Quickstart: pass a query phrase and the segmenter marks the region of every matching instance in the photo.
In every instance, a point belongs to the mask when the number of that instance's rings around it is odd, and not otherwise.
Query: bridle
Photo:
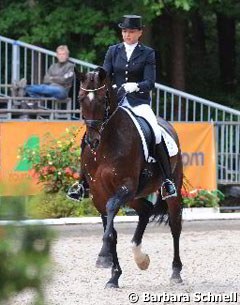
[[[94,92],[102,89],[106,87],[105,83],[104,85],[95,89],[88,89],[81,87],[79,88],[82,90],[86,92]]]
[[[88,119],[84,119],[84,121],[87,127],[94,129],[101,135],[101,133],[105,125],[109,118],[110,104],[109,91],[107,88],[105,92],[105,98],[104,96],[105,102],[105,111],[103,119],[94,119],[96,120]],[[89,93],[92,92],[96,92],[107,87],[105,83],[103,86],[93,89],[88,89],[81,87],[79,88],[82,90]],[[89,145],[91,146],[91,144],[89,141],[88,137],[85,137],[85,142]]]
[[[104,98],[105,100],[105,109],[104,118],[102,119],[93,120],[89,119],[84,119],[86,126],[90,127],[99,131],[98,129],[102,127],[102,126],[109,117],[110,104],[109,101],[109,92],[107,88],[106,93]],[[106,86],[106,84],[103,85],[103,86],[93,89],[88,89],[81,87],[79,88],[82,90],[86,92],[95,92],[105,88]]]

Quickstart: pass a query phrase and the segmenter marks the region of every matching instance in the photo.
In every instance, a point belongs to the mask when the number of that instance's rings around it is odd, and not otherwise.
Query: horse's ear
[[[76,78],[79,82],[83,82],[85,79],[85,73],[79,71],[76,67],[75,65],[74,67],[74,71]]]
[[[78,80],[79,78],[80,82],[84,82],[84,81],[86,78],[86,73],[82,72],[80,72],[79,75]]]
[[[103,67],[99,67],[97,68],[100,80],[101,81],[105,80],[107,75],[107,74],[104,68]]]

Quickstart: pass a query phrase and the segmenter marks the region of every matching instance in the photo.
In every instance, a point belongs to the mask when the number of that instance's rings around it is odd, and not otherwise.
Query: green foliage
[[[24,146],[19,148],[19,156],[29,162],[32,166],[31,174],[37,178],[38,182],[42,184],[45,192],[50,193],[55,193],[59,191],[66,191],[72,183],[79,179],[80,157],[80,152],[79,143],[77,143],[76,138],[78,130],[75,126],[66,130],[59,138],[55,138],[49,133],[44,136],[40,147],[28,148]]]
[[[81,203],[78,203],[78,205],[74,216],[78,216],[76,217],[83,216],[99,216],[99,213],[94,206],[92,200],[90,198],[86,198],[81,201]]]
[[[21,40],[54,50],[58,44],[68,44],[72,55],[70,56],[102,65],[106,51],[109,45],[117,43],[121,37],[121,33],[117,25],[122,15],[132,13],[142,15],[146,26],[146,43],[155,48],[160,58],[157,66],[159,77],[158,81],[171,86],[171,64],[175,61],[171,54],[172,40],[170,18],[175,15],[183,16],[185,23],[185,40],[186,52],[185,56],[186,70],[186,91],[234,108],[239,108],[239,86],[232,88],[224,87],[220,78],[219,51],[216,15],[220,13],[226,16],[233,17],[236,23],[236,55],[240,50],[240,21],[240,2],[235,0],[138,0],[131,2],[126,0],[118,1],[114,0],[92,1],[83,0],[63,1],[54,0],[50,1],[2,0],[0,4],[0,34],[8,37]],[[239,81],[240,69],[240,62],[236,59],[236,78],[233,82]],[[203,50],[199,49],[199,30],[202,31],[202,40]],[[195,12],[203,22],[200,26],[195,17]],[[199,27],[196,32],[197,23]],[[201,57],[199,61],[199,52]]]
[[[151,0],[143,0],[145,5],[148,6],[146,5],[150,6],[151,11],[153,11],[157,16],[161,15],[164,11],[164,9],[170,9],[175,10],[181,12],[182,10],[182,12],[186,11],[187,12],[196,7],[197,3],[196,2],[198,1],[190,0],[157,0],[159,1]]]
[[[47,271],[50,265],[50,251],[51,241],[53,237],[52,233],[46,227],[38,226],[23,226],[17,227],[14,225],[10,225],[6,226],[0,226],[0,304],[6,304],[7,300],[11,298],[15,294],[23,291],[27,288],[31,288],[36,292],[35,305],[40,305],[44,304],[44,296],[42,288],[43,282],[49,279],[49,273]],[[15,215],[18,219],[22,218],[22,214],[23,208],[20,208],[21,204],[19,202],[18,206],[11,206],[11,213]],[[0,216],[6,212],[7,206],[4,207],[4,212],[2,210],[2,206],[0,206]]]
[[[80,202],[80,203],[69,199],[66,197],[66,193],[60,191],[60,192],[52,194],[45,193],[43,192],[37,195],[33,196],[30,200],[28,204],[28,208],[27,213],[29,217],[34,218],[55,218],[67,217],[90,216],[98,216],[99,214],[93,205],[92,200],[88,198]]]
[[[31,148],[29,148],[24,145],[19,148],[19,157],[26,160],[32,166],[31,173],[43,187],[43,192],[31,198],[27,204],[28,208],[27,215],[32,218],[55,218],[66,217],[89,216],[99,215],[92,202],[91,199],[84,199],[81,203],[70,200],[66,197],[66,193],[70,185],[71,185],[79,179],[80,163],[80,148],[76,138],[79,129],[75,127],[68,128],[59,138],[55,138],[49,133],[44,136],[41,145]]]
[[[0,197],[0,219],[4,219],[19,220],[25,217],[25,197],[19,196],[14,196],[8,197],[2,196],[4,197]]]
[[[3,6],[0,10],[1,17],[0,20],[0,31],[1,35],[9,36],[14,39],[22,40],[29,43],[46,47],[54,50],[58,44],[68,44],[71,52],[71,56],[78,57],[83,60],[87,60],[96,61],[98,52],[94,51],[96,47],[104,47],[104,50],[110,44],[114,43],[117,39],[116,32],[107,25],[108,21],[108,17],[103,7],[99,8],[98,4],[92,4],[87,1],[64,1],[60,3],[56,0],[50,1],[42,0],[44,1],[14,1],[8,5]],[[107,38],[104,42],[104,37]]]
[[[233,17],[239,18],[240,10],[240,2],[235,0],[208,0],[211,9],[216,11],[222,13],[227,16],[235,16]]]
[[[116,34],[114,30],[109,28],[110,27],[105,26],[97,32],[94,37],[94,44],[97,46],[101,46],[105,47],[110,45],[116,42]]]
[[[45,193],[43,192],[39,194],[32,197],[26,205],[26,215],[31,218],[39,219],[44,218],[51,218],[72,217],[95,216],[99,216],[99,212],[95,208],[91,198],[86,198],[79,202],[74,201],[67,198],[65,193],[60,191],[60,192],[52,194]],[[126,208],[122,208],[117,215],[121,216],[126,214]]]
[[[219,206],[219,202],[224,199],[224,195],[221,191],[217,190],[211,191],[200,189],[201,190],[196,190],[189,192],[185,191],[187,190],[182,191],[182,202],[184,207],[217,207]]]

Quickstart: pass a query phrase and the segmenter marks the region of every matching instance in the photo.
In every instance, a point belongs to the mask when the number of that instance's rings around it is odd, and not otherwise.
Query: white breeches
[[[149,123],[153,129],[155,136],[156,140],[156,144],[158,144],[161,142],[162,136],[162,130],[158,124],[158,123],[157,119],[153,111],[150,106],[151,105],[146,104],[142,104],[134,107],[131,106],[128,101],[126,97],[123,102],[122,106],[130,108],[132,112],[136,114],[138,116],[145,118]]]

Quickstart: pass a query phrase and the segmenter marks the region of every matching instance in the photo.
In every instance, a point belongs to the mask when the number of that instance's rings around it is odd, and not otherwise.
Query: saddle
[[[140,136],[144,154],[145,160],[147,163],[156,162],[154,157],[155,147],[155,135],[153,130],[151,126],[147,121],[147,120],[142,117],[136,116],[136,114],[130,109],[129,108],[120,106],[130,117],[135,125],[137,129]]]
[[[150,156],[154,158],[155,152],[155,135],[152,128],[148,122],[143,118],[135,115],[135,117],[143,133],[149,153],[149,157]]]

